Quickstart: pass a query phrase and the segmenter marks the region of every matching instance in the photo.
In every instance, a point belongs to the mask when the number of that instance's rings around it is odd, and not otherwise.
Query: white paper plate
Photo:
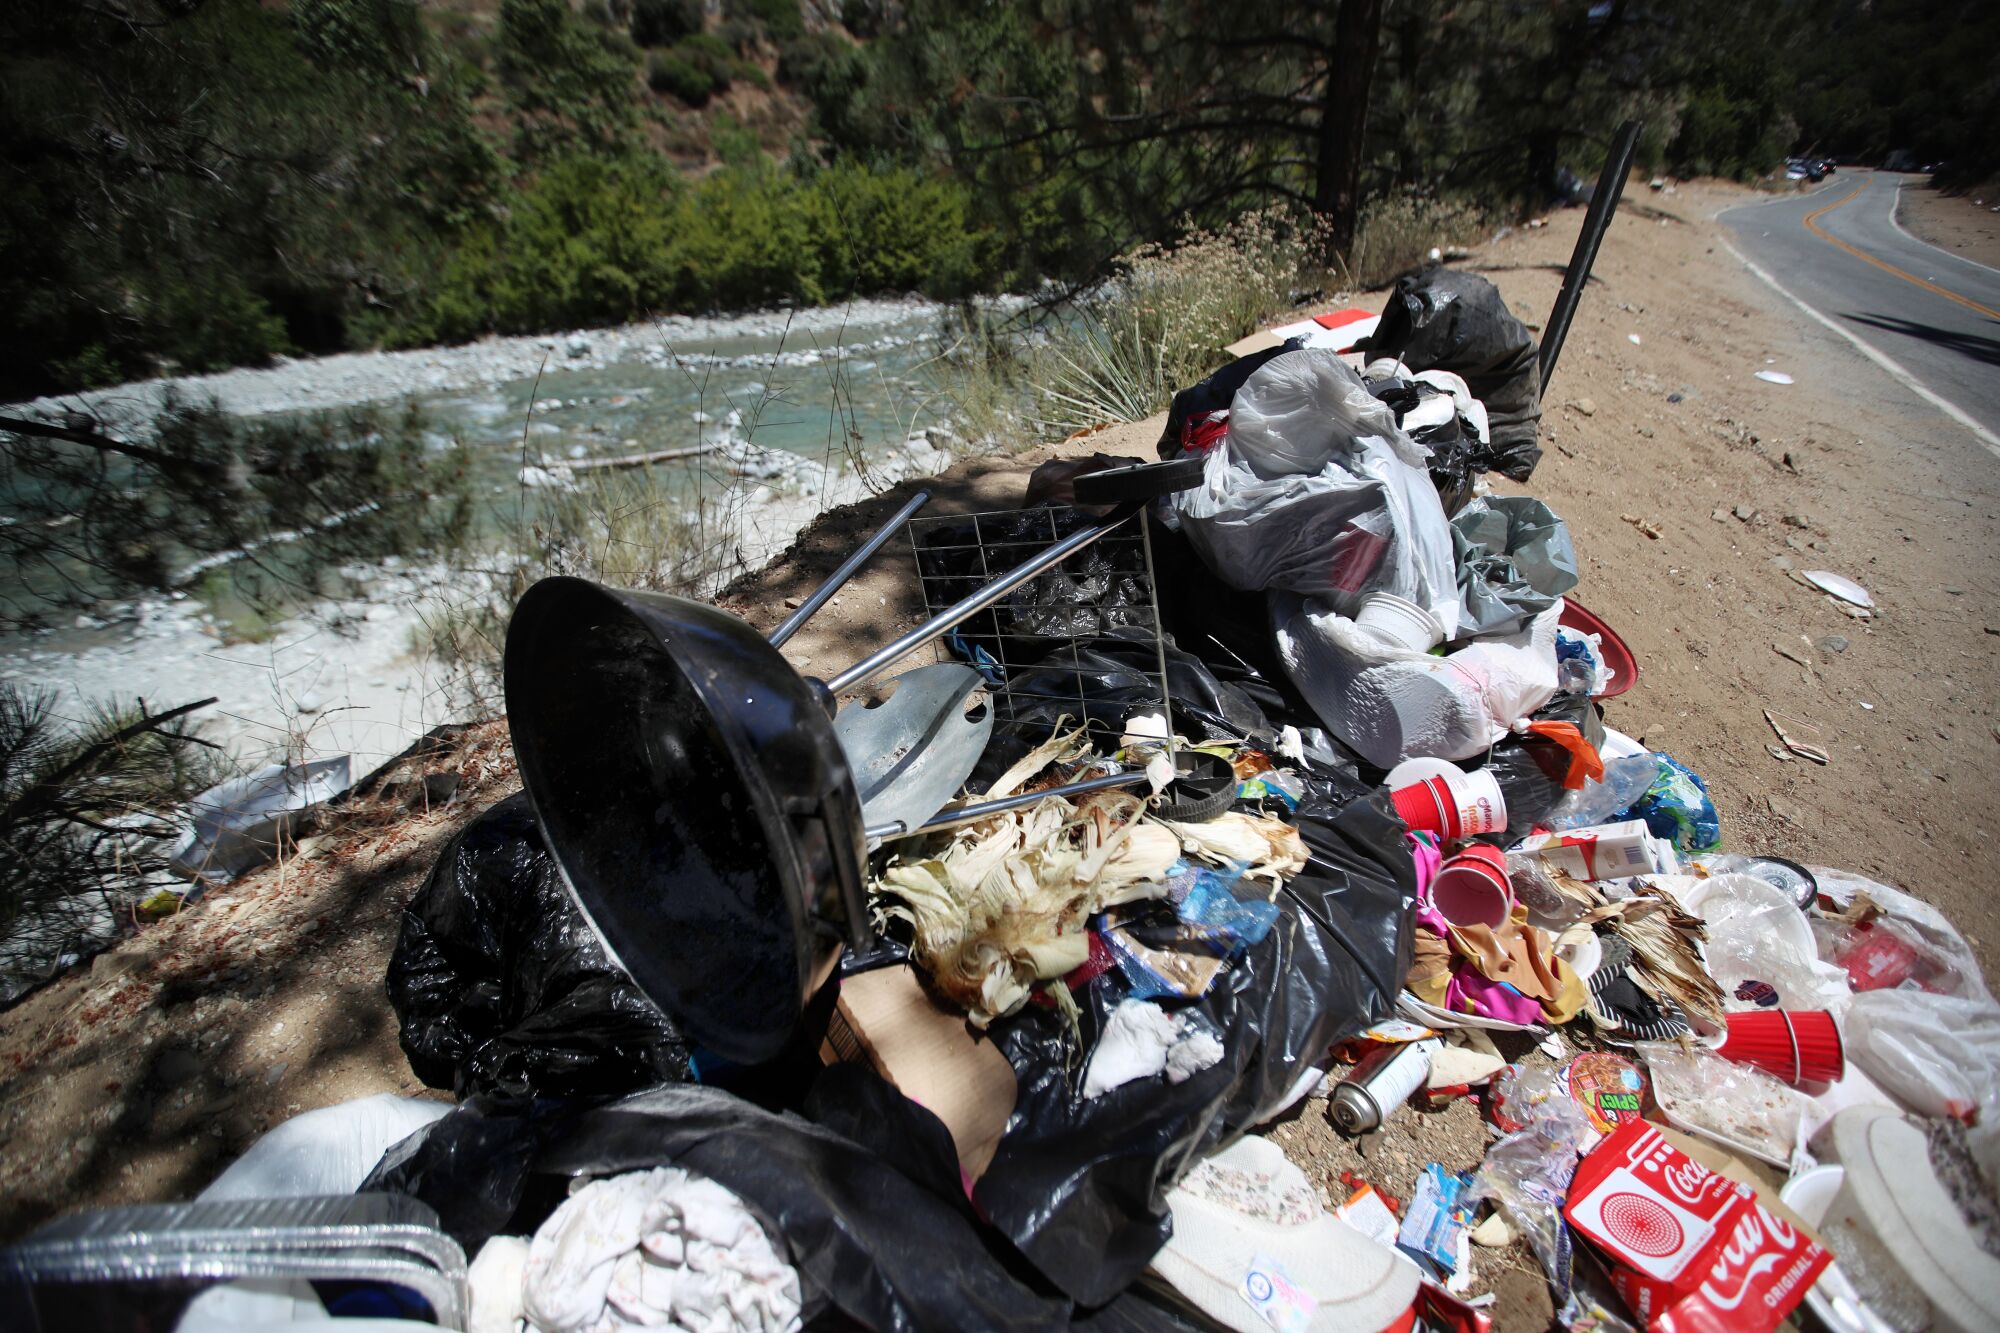
[[[1805,571],[1802,577],[1820,589],[1842,600],[1864,608],[1873,608],[1874,604],[1868,591],[1858,583],[1841,575],[1826,571]]]

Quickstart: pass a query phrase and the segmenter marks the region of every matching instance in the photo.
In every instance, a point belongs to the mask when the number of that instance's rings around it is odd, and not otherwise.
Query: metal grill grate
[[[1125,718],[1107,715],[1103,661],[1089,662],[1082,655],[1109,640],[1123,640],[1116,704],[1125,714],[1164,708],[1168,692],[1147,519],[1143,514],[963,623],[939,640],[940,656],[972,665],[985,677],[1000,723],[1036,718],[1052,721],[1061,712],[1115,738]],[[1044,508],[914,518],[909,526],[927,616],[933,616],[1063,538],[1097,521],[1071,508]]]

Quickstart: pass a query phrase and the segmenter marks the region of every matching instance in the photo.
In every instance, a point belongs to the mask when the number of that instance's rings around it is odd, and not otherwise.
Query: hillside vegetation
[[[402,346],[694,310],[916,290],[937,297],[1099,280],[1131,249],[1267,208],[1321,215],[1331,265],[1392,266],[1433,219],[1541,207],[1594,168],[1618,119],[1644,116],[1643,167],[1752,177],[1793,151],[1880,153],[1893,147],[1991,169],[2000,11],[1977,0],[1783,0],[1751,8],[1714,0],[1559,0],[1527,7],[1498,0],[1147,0],[288,0],[14,0],[0,9],[0,297],[13,315],[0,339],[0,393],[86,387],[163,369],[197,370],[341,348]]]

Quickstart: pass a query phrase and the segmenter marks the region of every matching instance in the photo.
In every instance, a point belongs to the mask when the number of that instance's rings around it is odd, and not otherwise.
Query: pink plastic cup
[[[1483,926],[1497,928],[1507,922],[1515,901],[1507,873],[1504,852],[1487,844],[1474,844],[1445,861],[1430,886],[1430,903],[1447,922],[1455,926]]]

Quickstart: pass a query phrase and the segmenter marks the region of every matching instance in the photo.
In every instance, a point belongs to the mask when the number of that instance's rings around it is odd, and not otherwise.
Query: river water
[[[145,421],[166,391],[212,396],[228,412],[255,415],[413,399],[423,406],[440,449],[454,437],[467,447],[488,546],[507,541],[502,515],[516,512],[523,484],[565,486],[570,463],[706,444],[724,447],[730,467],[718,470],[713,457],[663,464],[652,471],[653,484],[675,497],[733,486],[751,564],[775,554],[820,509],[867,494],[870,484],[939,469],[949,461],[944,407],[923,367],[939,348],[942,309],[924,302],[874,301],[837,308],[762,312],[709,319],[678,317],[615,329],[489,340],[466,346],[285,361],[268,368],[136,383],[85,395],[11,406],[11,414],[82,405],[114,424]],[[227,741],[246,759],[352,754],[357,775],[398,752],[430,726],[464,715],[462,683],[424,651],[424,622],[478,589],[479,561],[431,564],[390,559],[348,565],[321,583],[326,594],[247,634],[240,607],[185,594],[108,603],[36,635],[0,635],[0,679],[55,692],[61,713],[82,716],[92,703],[144,699],[157,709],[213,695],[208,734]],[[856,454],[870,464],[865,479],[850,462]]]

